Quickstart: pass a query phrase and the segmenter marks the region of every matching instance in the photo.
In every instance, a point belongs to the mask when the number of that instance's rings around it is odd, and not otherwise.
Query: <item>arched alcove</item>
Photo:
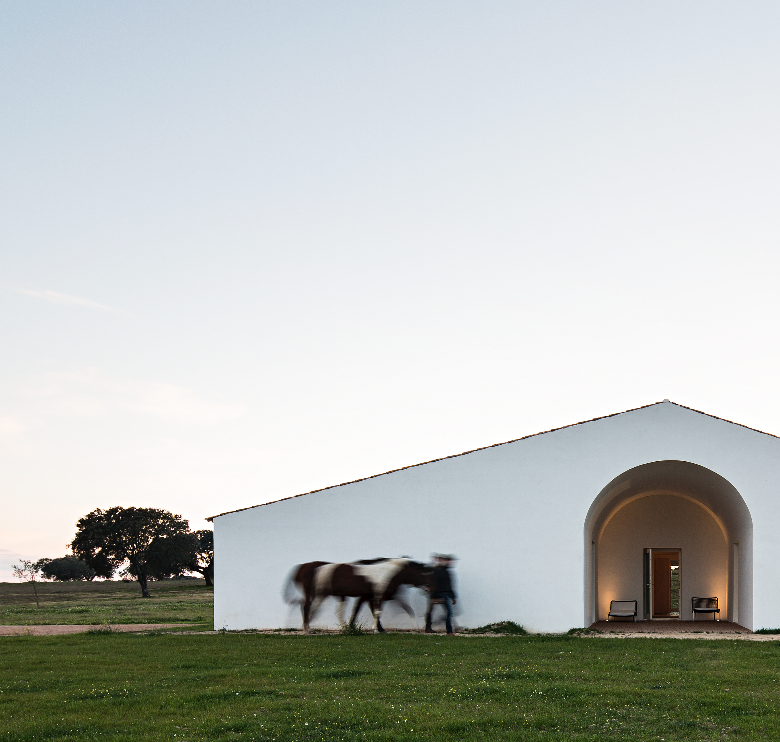
[[[690,597],[718,595],[722,617],[752,628],[752,519],[744,500],[731,483],[710,469],[684,461],[658,461],[637,466],[620,474],[605,486],[594,499],[585,521],[585,625],[606,618],[610,599],[638,600],[638,619],[645,615],[647,596],[645,590],[647,549],[676,551],[681,560],[682,585],[680,591],[681,618],[690,618]]]

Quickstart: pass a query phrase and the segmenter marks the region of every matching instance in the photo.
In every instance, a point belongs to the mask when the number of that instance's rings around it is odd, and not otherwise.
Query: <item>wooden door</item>
[[[671,558],[668,554],[660,553],[653,553],[653,616],[660,616],[669,615],[671,611]]]

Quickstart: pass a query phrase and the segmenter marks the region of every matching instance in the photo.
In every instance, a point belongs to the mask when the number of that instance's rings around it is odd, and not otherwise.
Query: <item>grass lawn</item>
[[[213,588],[206,588],[203,580],[149,582],[151,597],[143,600],[138,584],[118,581],[86,582],[37,582],[40,608],[36,608],[32,585],[28,583],[0,583],[0,625],[71,624],[144,623],[180,623],[191,622],[209,630],[213,627]]]
[[[55,637],[0,637],[0,740],[431,740],[780,740],[780,643],[772,642],[513,636],[486,638],[394,634],[377,636],[221,634],[202,635],[172,634],[129,635],[108,633]]]

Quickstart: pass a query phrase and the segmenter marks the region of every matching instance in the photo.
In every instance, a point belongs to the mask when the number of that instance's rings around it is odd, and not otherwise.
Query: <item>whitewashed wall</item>
[[[583,624],[593,611],[586,600],[589,548],[585,525],[592,504],[608,484],[625,471],[649,462],[669,460],[691,462],[714,471],[737,488],[752,514],[753,543],[741,552],[744,573],[740,582],[740,622],[749,626],[780,626],[780,593],[774,589],[780,562],[780,541],[775,534],[780,520],[780,440],[667,402],[498,446],[215,518],[215,626],[235,629],[300,625],[300,613],[287,607],[280,596],[283,584],[293,565],[312,560],[347,561],[363,558],[406,555],[425,561],[433,551],[450,551],[460,558],[456,568],[461,608],[460,625],[475,626],[498,620],[514,620],[535,631],[563,631]],[[326,604],[320,617],[333,624],[332,608]]]

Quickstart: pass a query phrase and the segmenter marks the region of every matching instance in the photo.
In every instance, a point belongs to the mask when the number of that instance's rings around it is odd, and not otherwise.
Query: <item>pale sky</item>
[[[147,506],[178,512],[202,529],[205,517],[665,399],[780,435],[777,365],[780,171],[780,5],[775,2],[307,2],[0,2],[0,580],[9,580],[14,560],[63,556],[79,517],[98,507]]]

